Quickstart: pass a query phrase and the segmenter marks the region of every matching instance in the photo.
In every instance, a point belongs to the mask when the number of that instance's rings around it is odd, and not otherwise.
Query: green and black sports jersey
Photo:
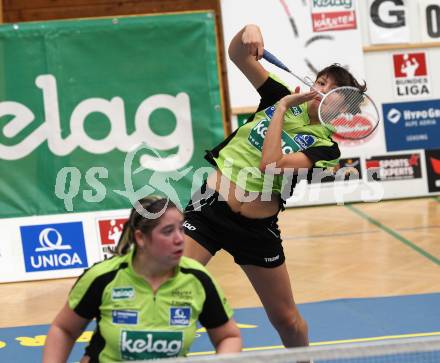
[[[265,178],[265,174],[259,170],[263,144],[266,132],[275,110],[277,102],[284,96],[291,94],[289,89],[271,75],[258,90],[261,97],[261,101],[256,113],[242,126],[233,133],[223,142],[207,154],[206,159],[219,168],[223,174],[246,191],[255,192],[271,192],[282,193],[283,176],[278,174],[273,179]],[[340,155],[339,147],[331,138],[331,131],[319,124],[311,125],[307,110],[307,102],[298,106],[291,107],[286,113],[284,119],[282,137],[282,150],[284,154],[295,152],[303,152],[312,162],[314,168],[327,168],[336,166]]]
[[[197,319],[206,328],[216,328],[226,323],[232,317],[232,312],[219,288],[204,267],[198,262],[183,256],[173,277],[168,280],[154,293],[146,280],[133,271],[132,263],[133,251],[126,255],[109,259],[94,265],[79,278],[70,293],[68,301],[69,307],[82,317],[88,319],[96,318],[97,326],[89,345],[86,349],[86,354],[91,357],[91,362],[100,362],[153,359],[186,355],[195,336]]]

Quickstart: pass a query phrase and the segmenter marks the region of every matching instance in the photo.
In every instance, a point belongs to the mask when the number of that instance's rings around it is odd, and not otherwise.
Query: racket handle
[[[264,49],[263,56],[264,59],[270,63],[290,73],[291,73],[290,69],[285,65],[274,55],[268,51],[269,50]]]

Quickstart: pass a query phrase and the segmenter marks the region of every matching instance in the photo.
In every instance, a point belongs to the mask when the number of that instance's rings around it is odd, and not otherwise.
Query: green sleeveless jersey
[[[276,192],[281,193],[283,177],[279,174],[274,176],[273,180],[266,177],[259,169],[265,135],[278,103],[273,106],[270,106],[256,113],[253,120],[240,127],[235,135],[221,151],[215,160],[218,167],[224,175],[246,191],[255,192]],[[307,149],[322,146],[330,146],[334,144],[330,137],[331,133],[328,129],[319,124],[310,126],[310,121],[307,111],[307,103],[292,107],[285,113],[282,135],[282,151],[284,155],[295,152],[303,152]],[[335,166],[339,159],[331,160],[318,160],[314,162],[314,167],[323,168]]]
[[[86,349],[86,354],[91,357],[91,362],[98,362],[152,359],[182,356],[186,355],[195,336],[197,319],[206,328],[216,328],[227,322],[232,315],[232,311],[228,305],[220,289],[203,266],[192,259],[182,257],[173,277],[168,280],[154,293],[148,283],[133,270],[132,263],[133,251],[124,256],[115,257],[96,264],[86,271],[77,281],[70,293],[68,301],[69,307],[82,317],[89,319],[96,318],[97,326],[89,345]]]

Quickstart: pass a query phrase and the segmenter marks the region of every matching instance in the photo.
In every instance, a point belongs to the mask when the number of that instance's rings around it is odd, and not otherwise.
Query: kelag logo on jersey
[[[189,307],[171,307],[170,310],[170,326],[189,326],[190,322],[191,314],[191,308]]]
[[[428,180],[428,186],[429,192],[440,192],[440,148],[435,150],[425,150],[425,154],[427,170]]]
[[[135,296],[135,291],[133,287],[116,287],[112,289],[112,300],[129,300],[134,298]]]
[[[297,152],[305,149],[312,145],[315,141],[314,137],[310,135],[296,134],[293,139],[288,133],[286,133],[283,129],[281,137],[281,146],[283,154],[289,154],[293,152]],[[249,143],[255,147],[259,150],[262,151],[265,136],[269,125],[269,121],[265,119],[256,124],[250,132],[248,138]]]
[[[44,225],[24,226],[20,227],[24,259],[26,272],[31,272],[66,269],[77,268],[84,268],[88,267],[82,222],[68,222],[70,223],[48,224]]]
[[[183,331],[136,331],[122,330],[120,340],[120,344],[121,356],[123,360],[141,360],[165,358],[175,357],[178,356],[183,346]]]

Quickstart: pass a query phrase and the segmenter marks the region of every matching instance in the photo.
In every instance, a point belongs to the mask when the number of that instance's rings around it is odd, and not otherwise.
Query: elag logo
[[[24,226],[20,228],[26,272],[31,272],[66,269],[80,268],[84,268],[88,267],[82,222],[71,222],[67,223]]]
[[[425,156],[427,169],[428,179],[428,188],[429,192],[440,192],[440,148],[435,150],[425,150]]]

